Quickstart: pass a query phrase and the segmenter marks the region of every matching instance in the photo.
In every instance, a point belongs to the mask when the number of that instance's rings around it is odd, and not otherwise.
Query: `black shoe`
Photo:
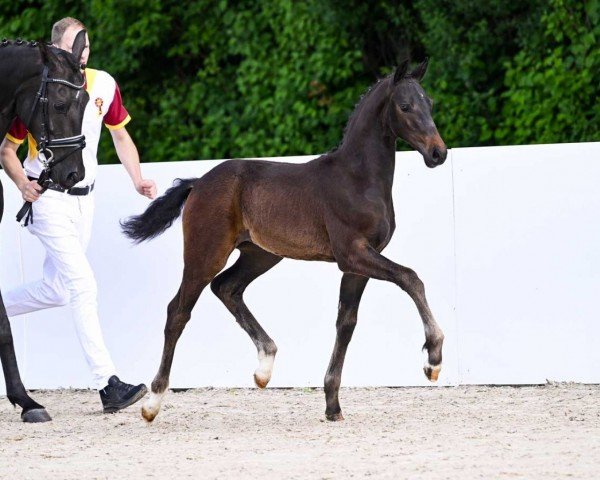
[[[147,392],[147,387],[143,384],[135,386],[121,382],[117,376],[114,375],[108,379],[108,385],[101,390],[100,391],[100,395],[103,406],[104,413],[114,413],[133,404],[142,398]]]

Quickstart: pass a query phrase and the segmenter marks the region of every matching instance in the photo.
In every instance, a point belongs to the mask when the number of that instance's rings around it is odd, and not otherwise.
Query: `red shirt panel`
[[[129,114],[123,104],[122,98],[119,87],[115,83],[115,92],[113,100],[106,114],[103,119],[104,124],[110,126],[116,126],[120,124],[128,118]]]
[[[25,125],[19,117],[15,117],[9,129],[8,133],[14,140],[18,140],[21,144],[27,136],[28,131]]]

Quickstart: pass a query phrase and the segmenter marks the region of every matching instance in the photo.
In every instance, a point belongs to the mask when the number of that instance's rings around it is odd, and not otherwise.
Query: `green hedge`
[[[92,45],[90,66],[108,71],[118,80],[133,121],[129,127],[144,161],[152,161],[311,154],[327,151],[340,142],[345,122],[362,93],[409,51],[415,61],[430,56],[430,69],[423,84],[436,102],[434,115],[440,132],[449,146],[466,146],[599,140],[600,51],[600,0],[525,0],[521,2],[457,0],[369,1],[315,0],[220,1],[92,0],[87,2],[50,0],[17,2],[0,0],[0,37],[49,38],[52,22],[69,14],[82,20],[89,28]],[[102,164],[116,162],[109,135],[104,133],[99,157]]]

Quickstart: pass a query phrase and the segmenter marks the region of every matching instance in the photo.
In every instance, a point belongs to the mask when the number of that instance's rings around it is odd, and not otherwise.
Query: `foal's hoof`
[[[425,374],[430,381],[432,382],[436,382],[438,380],[439,374],[441,370],[441,365],[434,366],[427,364],[426,364],[423,369]]]
[[[42,423],[51,421],[52,419],[44,408],[38,409],[32,409],[22,413],[21,416],[22,421],[26,423]]]
[[[254,374],[254,380],[257,387],[264,389],[270,381],[272,373],[275,355],[274,353],[269,355],[265,354],[262,350],[258,353],[259,365]]]
[[[254,381],[255,383],[258,388],[262,389],[266,388],[270,380],[270,377],[264,374],[264,372],[257,370],[254,374]]]
[[[160,404],[157,405],[152,398],[153,394],[151,394],[151,398],[144,403],[141,410],[142,417],[149,423],[155,419],[159,412],[160,408]]]
[[[326,412],[326,417],[328,421],[336,422],[338,421],[342,421],[345,419],[344,418],[341,412],[333,414],[327,414]]]
[[[149,397],[144,403],[142,407],[141,413],[143,418],[148,422],[152,422],[158,414],[160,410],[163,398],[166,393],[166,389],[161,393],[151,392]]]
[[[158,415],[159,409],[148,407],[145,403],[142,407],[141,412],[143,418],[149,423],[153,421],[156,417]]]

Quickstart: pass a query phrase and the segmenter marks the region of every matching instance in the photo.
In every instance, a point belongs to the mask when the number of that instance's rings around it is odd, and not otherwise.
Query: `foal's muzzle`
[[[425,163],[429,168],[433,168],[437,166],[442,165],[445,161],[447,157],[447,147],[443,144],[441,145],[437,145],[430,148],[428,152],[423,155]]]

